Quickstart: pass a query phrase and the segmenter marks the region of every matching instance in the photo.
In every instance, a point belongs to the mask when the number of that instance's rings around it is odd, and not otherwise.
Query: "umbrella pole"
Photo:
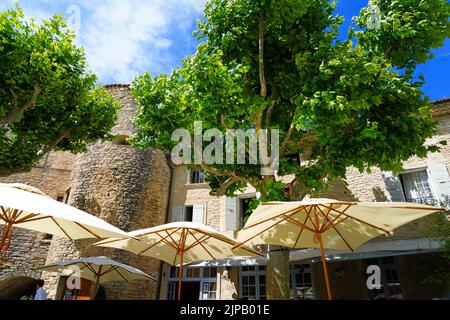
[[[327,291],[328,300],[332,300],[332,298],[329,280],[327,266],[325,258],[324,251],[321,234],[318,234],[318,238],[320,246],[321,257],[325,280]]]
[[[182,284],[183,266],[183,251],[181,251],[180,258],[179,276],[178,285],[178,301],[182,300],[181,299],[181,290]]]
[[[98,274],[96,276],[96,280],[93,288],[92,297],[91,295],[92,300],[94,300],[99,286],[100,279],[102,266],[100,266]]]
[[[96,279],[96,281],[93,289],[92,300],[94,300],[97,292],[98,291],[100,276],[98,275]]]
[[[180,238],[180,242],[178,248],[178,249],[180,253],[180,260],[178,289],[178,301],[181,301],[181,292],[182,284],[183,264],[183,257],[185,249],[185,244],[187,233],[188,232],[184,229],[183,228]]]
[[[2,233],[0,245],[0,251],[1,253],[8,237],[10,228],[10,224],[9,223],[5,223],[7,224],[2,225]]]
[[[11,223],[7,223],[3,225],[2,226],[2,232],[0,245],[0,249],[1,259],[5,258],[9,248],[11,242],[13,225]]]

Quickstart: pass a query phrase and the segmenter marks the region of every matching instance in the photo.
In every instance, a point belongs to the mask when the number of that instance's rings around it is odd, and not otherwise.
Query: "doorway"
[[[182,295],[182,300],[189,301],[198,301],[200,296],[200,282],[196,281],[183,281],[182,284],[182,290],[181,297]],[[172,281],[169,284],[169,292],[168,296],[169,300],[175,300],[177,299],[178,289],[178,282]]]

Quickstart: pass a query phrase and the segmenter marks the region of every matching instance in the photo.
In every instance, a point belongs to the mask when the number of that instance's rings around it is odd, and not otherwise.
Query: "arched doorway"
[[[10,277],[4,280],[0,281],[0,300],[19,300],[25,296],[33,298],[36,291],[36,280],[30,277],[24,276],[18,276],[16,277]]]

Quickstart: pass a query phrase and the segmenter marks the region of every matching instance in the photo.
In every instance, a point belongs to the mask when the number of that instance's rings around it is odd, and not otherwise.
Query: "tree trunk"
[[[267,245],[267,263],[266,280],[267,300],[290,300],[291,293],[290,286],[290,282],[289,249],[285,247],[271,245]],[[308,190],[300,182],[300,186],[296,184],[289,195],[289,201],[302,200],[305,195],[308,194]]]
[[[268,245],[267,259],[266,282],[266,296],[268,300],[290,300],[290,281],[289,258],[289,249],[277,246]]]

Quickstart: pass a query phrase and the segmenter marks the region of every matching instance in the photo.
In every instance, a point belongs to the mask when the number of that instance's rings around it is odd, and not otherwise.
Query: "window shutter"
[[[234,197],[226,197],[225,200],[225,230],[228,231],[236,231],[239,227],[239,218],[237,202],[238,198]]]
[[[391,173],[383,173],[382,176],[389,196],[389,200],[392,202],[403,202],[406,200],[405,199],[402,186],[400,180],[398,176]]]
[[[205,217],[204,210],[204,205],[202,204],[194,204],[193,207],[193,222],[204,224],[205,222],[204,215]]]
[[[183,206],[174,206],[172,210],[172,222],[176,222],[183,221]]]
[[[445,196],[450,196],[450,176],[446,164],[432,164],[428,167],[428,171],[432,185],[433,185],[438,197],[442,199]]]

